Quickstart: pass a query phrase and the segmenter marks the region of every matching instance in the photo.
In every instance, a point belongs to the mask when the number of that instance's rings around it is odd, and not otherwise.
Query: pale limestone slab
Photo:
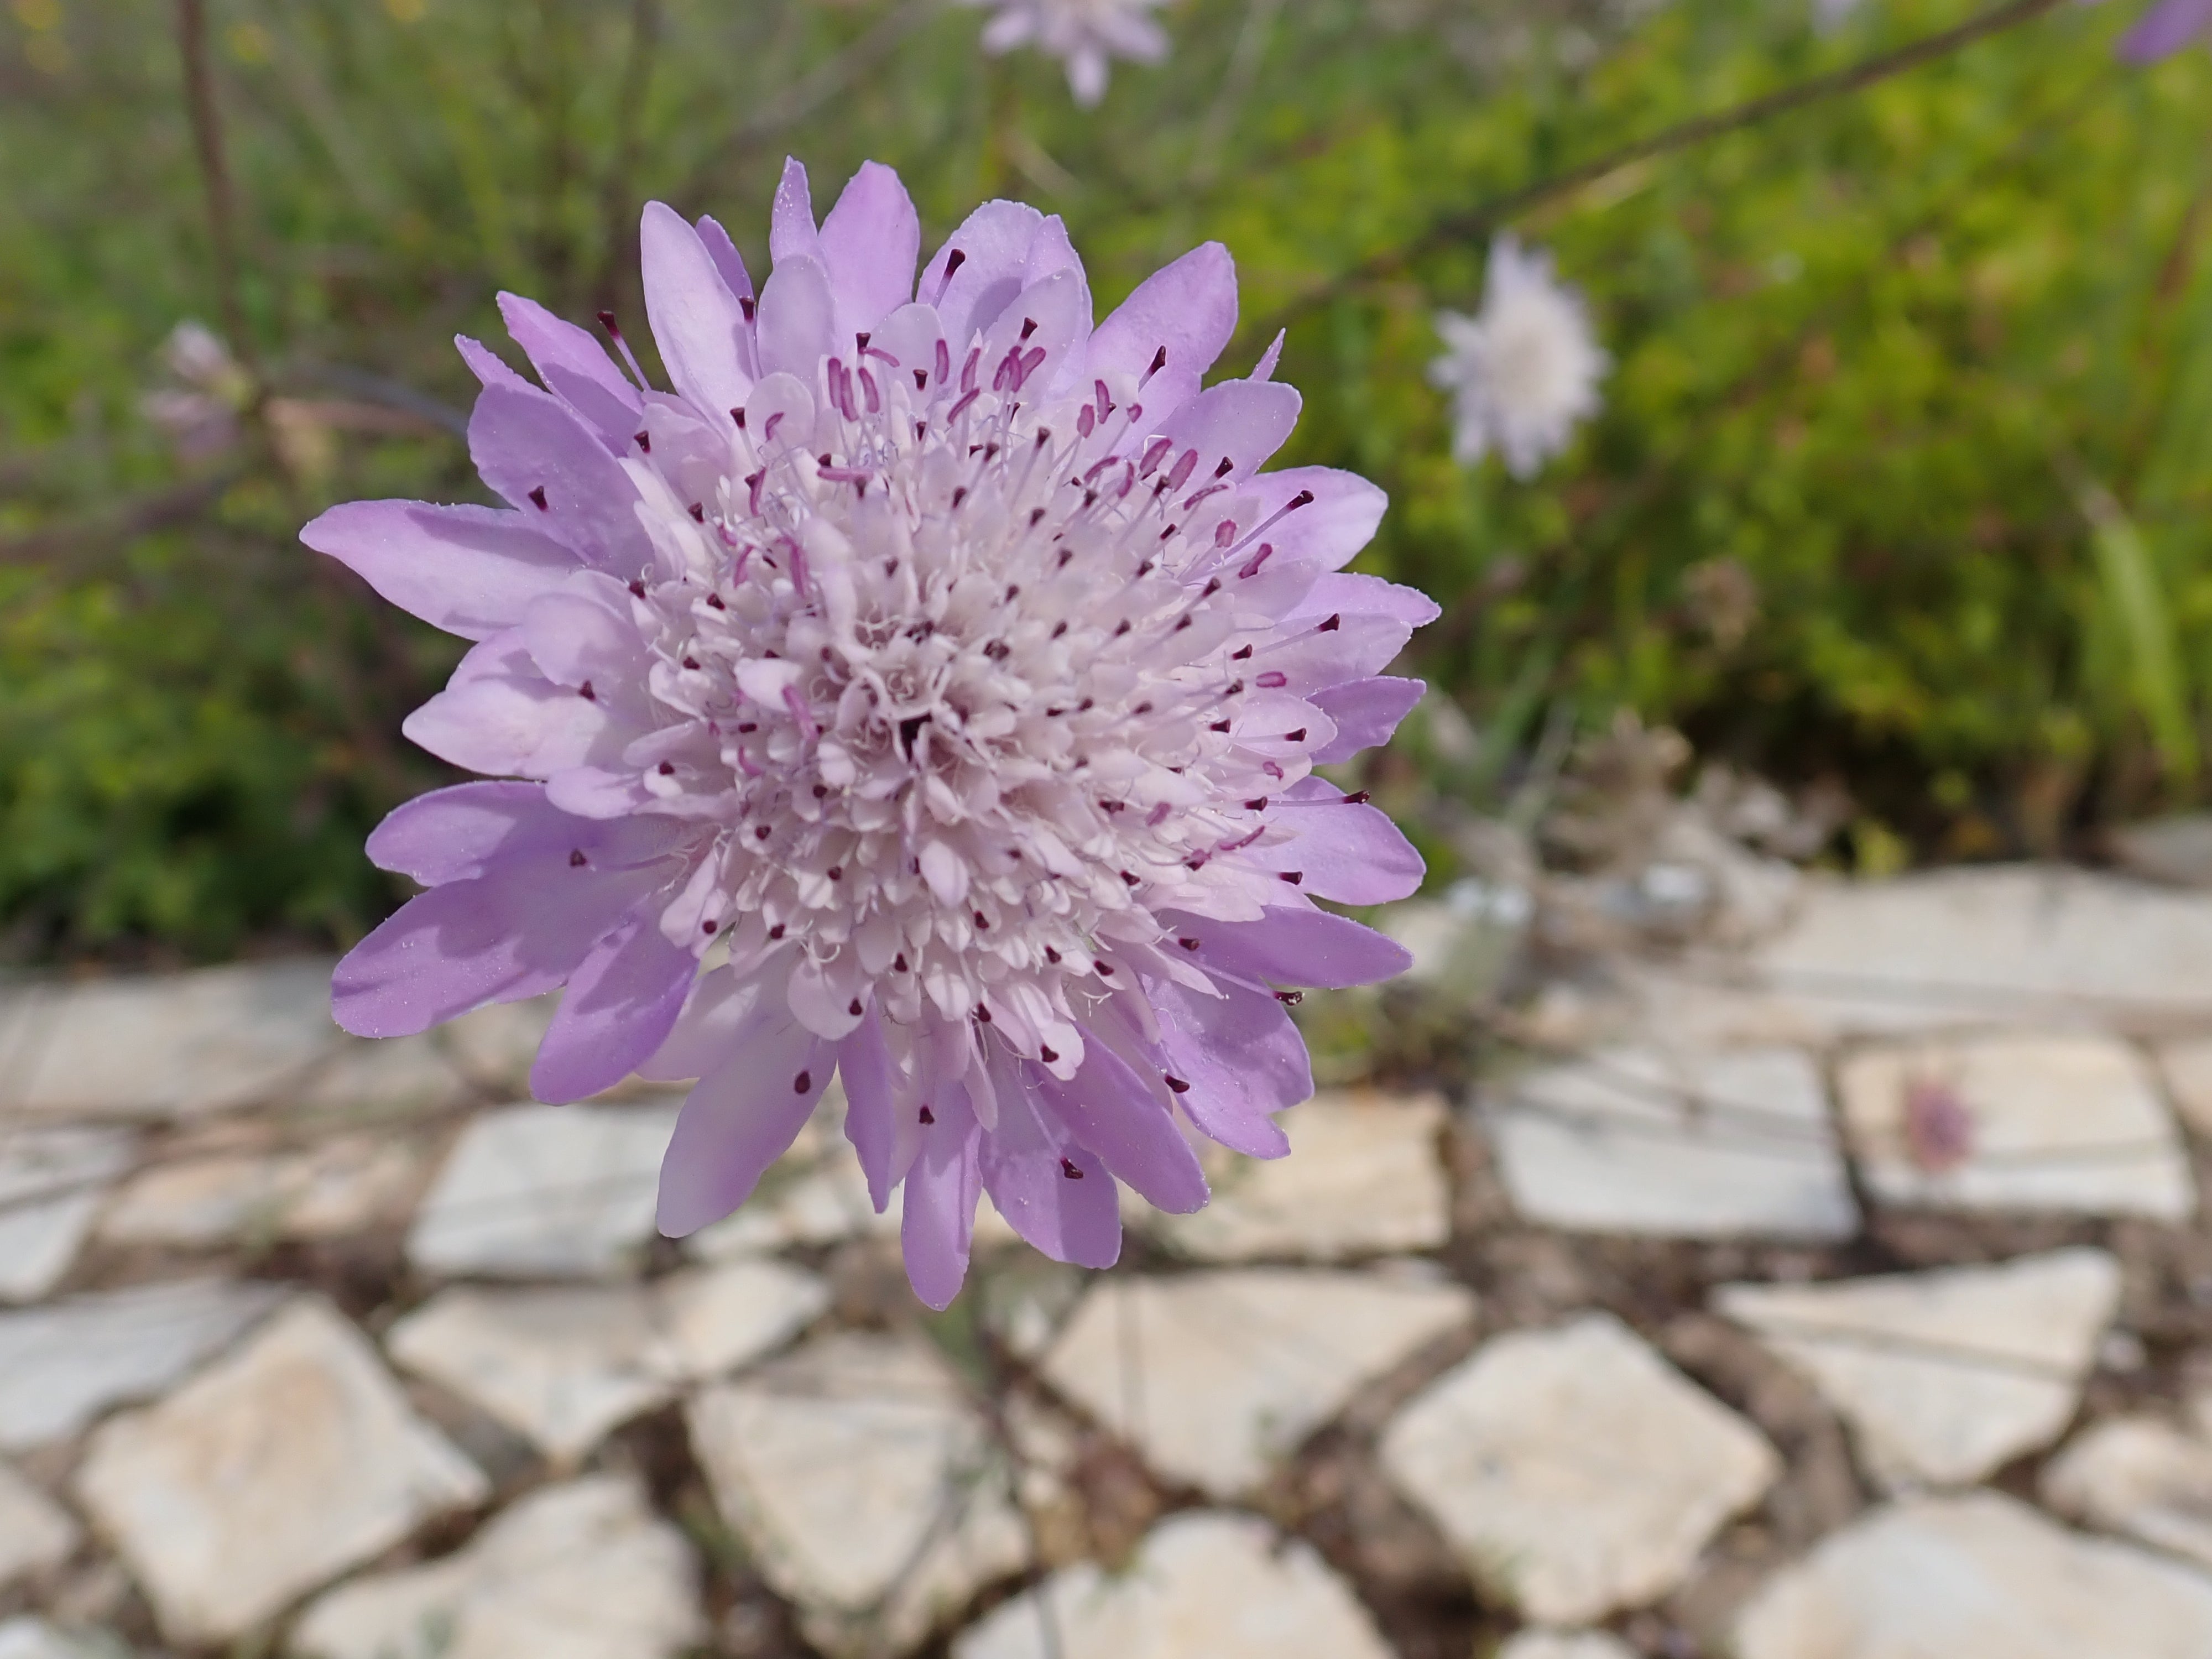
[[[418,1269],[434,1273],[495,1277],[608,1277],[628,1271],[653,1233],[659,1164],[672,1134],[678,1107],[673,1103],[629,1107],[519,1104],[475,1119],[444,1164],[417,1212],[407,1242],[408,1258]]]
[[[2156,1418],[2106,1419],[2083,1431],[2045,1467],[2038,1489],[2045,1505],[2103,1530],[2118,1532],[2207,1567],[2212,1567],[2212,1445]]]
[[[2063,866],[2011,865],[1948,869],[1870,883],[1808,879],[1792,923],[1742,959],[1706,963],[1703,975],[1665,975],[1652,1016],[1688,1039],[1701,1041],[1798,1041],[1821,1044],[1845,1036],[2005,1024],[2033,1028],[2093,1018],[2128,1029],[2166,1030],[2212,1015],[2212,895],[2178,892]]]
[[[24,987],[7,993],[23,1023],[23,1063],[0,1076],[0,1111],[31,1116],[173,1119],[271,1098],[300,1079],[343,1040],[329,1013],[331,963],[323,960],[226,966],[170,975]]]
[[[1112,1574],[1088,1562],[1067,1569],[1004,1604],[953,1642],[953,1659],[1391,1659],[1391,1650],[1349,1587],[1303,1540],[1286,1542],[1257,1516],[1198,1510],[1173,1516],[1148,1533],[1125,1571]]]
[[[1477,1310],[1474,1293],[1457,1285],[1407,1274],[1249,1268],[1159,1278],[1105,1276],[1085,1295],[1048,1354],[1042,1372],[1054,1388],[1133,1446],[1156,1471],[1220,1498],[1258,1486],[1274,1465],[1344,1407],[1361,1386],[1383,1375],[1430,1341],[1470,1324]]]
[[[827,1310],[832,1297],[827,1283],[817,1275],[779,1261],[743,1261],[678,1273],[658,1282],[654,1288],[661,1365],[686,1383],[726,1376],[783,1346]]]
[[[1859,1220],[1817,1069],[1808,1054],[1788,1047],[1674,1053],[1654,1048],[1621,1047],[1485,1088],[1480,1107],[1515,1206],[1531,1219],[1572,1230],[1688,1237],[1769,1237],[1834,1241],[1854,1235]]]
[[[70,1557],[80,1541],[82,1533],[72,1517],[45,1492],[6,1464],[0,1464],[0,1590],[22,1578],[48,1572]]]
[[[2144,1062],[2133,1048],[2107,1036],[2059,1032],[1992,1034],[1870,1048],[1845,1058],[1838,1071],[1841,1109],[1852,1155],[1871,1193],[1885,1203],[1954,1209],[2031,1211],[2183,1219],[2195,1212],[2197,1197],[2185,1150]],[[1936,1109],[1956,1122],[1955,1138],[1932,1144],[1924,1125]]]
[[[312,1659],[669,1659],[706,1637],[691,1551],[677,1528],[655,1516],[632,1479],[601,1474],[532,1492],[488,1522],[461,1551],[428,1565],[364,1577],[328,1593],[311,1605],[291,1636],[291,1650]]]
[[[909,1650],[985,1584],[1020,1571],[1030,1559],[1026,1530],[1012,1501],[1008,1470],[978,1410],[935,1351],[910,1340],[852,1332],[830,1334],[694,1397],[689,1409],[691,1439],[722,1510],[772,1587],[797,1604],[808,1638],[831,1654],[851,1656]]]
[[[260,1626],[302,1594],[398,1542],[433,1515],[483,1502],[489,1486],[479,1469],[415,1413],[364,1338],[319,1298],[301,1297],[270,1321],[249,1343],[155,1405],[111,1420],[94,1434],[74,1482],[76,1495],[146,1590],[166,1635],[180,1643],[222,1643]]]
[[[1269,1258],[1322,1261],[1437,1249],[1448,1240],[1450,1224],[1450,1193],[1439,1156],[1439,1139],[1449,1117],[1446,1105],[1437,1096],[1394,1097],[1364,1092],[1323,1094],[1283,1114],[1279,1120],[1291,1145],[1289,1157],[1260,1161],[1214,1149],[1207,1162],[1213,1196],[1204,1208],[1188,1215],[1154,1214],[1146,1224],[1169,1249],[1188,1258],[1207,1262],[1242,1262]]]
[[[644,1291],[627,1287],[538,1287],[498,1291],[458,1287],[446,1291],[394,1326],[386,1345],[396,1364],[467,1399],[528,1438],[556,1463],[573,1464],[616,1426],[675,1397],[678,1383],[652,1364],[655,1332]]]
[[[126,1659],[131,1650],[119,1640],[110,1636],[72,1632],[33,1614],[0,1620],[0,1659]]]
[[[129,1165],[135,1141],[125,1131],[71,1126],[0,1133],[0,1302],[27,1302],[43,1297],[66,1274],[79,1252],[111,1182]]]
[[[1676,1372],[1654,1350],[1610,1315],[1590,1314],[1558,1328],[1499,1335],[1415,1399],[1384,1431],[1381,1463],[1391,1481],[1438,1524],[1479,1583],[1534,1620],[1554,1626],[1583,1624],[1656,1599],[1681,1583],[1718,1527],[1759,1498],[1779,1474],[1780,1459],[1754,1428]]]
[[[538,1050],[559,1004],[558,992],[519,1002],[494,1004],[462,1016],[440,1027],[438,1036],[457,1069],[478,1087],[490,1093],[527,1093],[527,1077]]]
[[[23,1450],[71,1436],[112,1407],[155,1395],[236,1338],[268,1312],[283,1295],[276,1286],[212,1279],[194,1279],[83,1295],[31,1309],[0,1314],[0,1449]]]
[[[2178,1040],[2155,1046],[2154,1055],[2171,1101],[2185,1124],[2199,1137],[2212,1138],[2212,1036]]]
[[[1824,1540],[1804,1560],[1779,1572],[1747,1605],[1736,1626],[1733,1653],[1740,1659],[2201,1659],[2212,1650],[2212,1578],[2142,1550],[2070,1533],[2017,1501],[1987,1491],[1957,1496],[1902,1500],[1871,1512]]]
[[[1568,1632],[1530,1630],[1516,1633],[1498,1650],[1494,1659],[1639,1659],[1639,1656],[1621,1639],[1606,1632]]]
[[[456,1064],[443,1029],[416,1036],[373,1040],[348,1038],[291,1094],[289,1103],[305,1113],[343,1122],[387,1121],[428,1114],[465,1103],[478,1092],[477,1085]]]
[[[556,1462],[574,1462],[617,1425],[666,1402],[686,1383],[730,1371],[783,1344],[827,1308],[829,1290],[817,1276],[775,1261],[740,1261],[723,1267],[682,1274],[653,1285],[448,1289],[395,1325],[386,1340],[396,1362],[468,1399],[526,1437]]]
[[[336,1237],[397,1222],[422,1179],[423,1149],[405,1137],[340,1134],[300,1151],[281,1152],[216,1152],[154,1164],[121,1187],[100,1218],[98,1235],[109,1244],[191,1249],[252,1240]]]
[[[1862,1463],[1875,1481],[1892,1488],[1977,1481],[2016,1455],[2053,1441],[2070,1419],[2100,1340],[2117,1308],[2121,1287],[2119,1264],[2102,1249],[2069,1249],[1990,1267],[1969,1267],[1811,1285],[1729,1285],[1716,1291],[1713,1304],[1808,1377],[1850,1427]]]

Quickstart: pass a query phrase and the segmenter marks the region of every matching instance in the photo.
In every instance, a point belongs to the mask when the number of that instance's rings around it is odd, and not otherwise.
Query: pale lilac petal
[[[1085,1146],[1098,1155],[1117,1177],[1160,1210],[1183,1214],[1202,1207],[1209,1194],[1203,1171],[1158,1093],[1103,1042],[1086,1042],[1083,1065],[1073,1080],[1063,1083],[1034,1063],[1024,1063],[1033,1091]]]
[[[1383,935],[1338,915],[1312,908],[1275,908],[1257,921],[1231,922],[1188,916],[1175,919],[1177,937],[1196,937],[1201,944],[1191,955],[1199,963],[1255,983],[1337,988],[1381,981],[1403,972],[1413,960],[1404,948]]]
[[[1025,285],[1028,252],[1047,216],[1024,204],[995,200],[979,208],[951,235],[919,279],[917,299],[933,307],[944,325],[946,337],[961,356],[974,337],[988,327]]]
[[[1200,1131],[1218,1143],[1249,1156],[1273,1158],[1288,1152],[1288,1141],[1273,1115],[1311,1097],[1313,1082],[1304,1041],[1280,1003],[1270,994],[1228,985],[1217,998],[1167,981],[1152,981],[1147,988],[1160,1030],[1159,1052],[1166,1070],[1191,1085],[1176,1097],[1178,1105]]]
[[[573,550],[585,562],[625,577],[650,566],[652,545],[635,514],[638,489],[621,465],[574,413],[550,393],[494,386],[479,395],[469,426],[471,456],[484,482],[520,511],[534,514],[549,536]],[[546,506],[538,507],[537,492],[542,492]]]
[[[1280,800],[1269,816],[1270,830],[1289,831],[1291,839],[1255,845],[1243,855],[1260,869],[1298,874],[1301,891],[1343,904],[1368,905],[1394,902],[1419,890],[1425,869],[1419,854],[1389,818],[1372,805],[1345,800],[1334,787],[1323,784],[1326,799]]]
[[[1323,618],[1331,614],[1377,616],[1403,623],[1410,629],[1427,625],[1441,614],[1440,607],[1430,597],[1416,589],[1366,574],[1338,573],[1322,576],[1284,619],[1291,623],[1304,618]]]
[[[1083,276],[1084,268],[1060,215],[1044,216],[1037,226],[1023,258],[1023,284],[1027,289],[1066,270]],[[1087,311],[1085,317],[1086,335],[1091,319]]]
[[[910,1285],[924,1304],[940,1311],[948,1307],[961,1288],[969,1261],[975,1209],[981,1190],[978,1154],[981,1133],[964,1089],[957,1085],[939,1093],[931,1103],[935,1121],[929,1127],[906,1182],[902,1223],[902,1244]]]
[[[1324,629],[1318,625],[1329,620],[1325,614],[1306,617],[1308,630],[1253,659],[1255,668],[1285,675],[1290,694],[1303,698],[1346,682],[1376,676],[1398,656],[1411,638],[1413,623],[1386,615],[1340,612],[1334,625]]]
[[[870,1007],[859,1027],[839,1045],[839,1067],[848,1102],[844,1130],[867,1179],[872,1200],[878,1213],[884,1210],[898,1173],[894,1165],[901,1102],[896,1071],[884,1039],[879,1012]]]
[[[1004,1085],[998,1087],[999,1122],[980,1146],[981,1181],[999,1212],[1023,1239],[1054,1260],[1097,1269],[1112,1267],[1120,1255],[1121,1231],[1115,1183],[1104,1162],[1087,1149],[1015,1079],[1012,1067],[1006,1067]]]
[[[1239,518],[1246,529],[1275,549],[1273,557],[1338,571],[1370,543],[1389,502],[1385,492],[1357,475],[1327,467],[1298,467],[1263,472],[1246,480],[1239,488],[1240,501],[1253,503],[1249,510],[1240,507]],[[1288,505],[1303,494],[1313,498],[1301,507]]]
[[[695,977],[697,964],[691,953],[669,944],[651,916],[637,915],[600,939],[572,975],[529,1074],[532,1093],[540,1102],[560,1103],[585,1098],[619,1084],[654,1052],[672,1027]]]
[[[486,1004],[539,994],[562,984],[597,941],[626,918],[665,878],[657,865],[603,870],[592,854],[607,844],[605,825],[573,819],[569,849],[532,836],[528,844],[501,854],[481,878],[444,884],[410,901],[349,951],[333,975],[332,1012],[340,1027],[364,1037],[412,1035]]]
[[[817,236],[821,255],[836,301],[840,343],[855,332],[872,330],[894,311],[912,301],[920,240],[920,219],[903,185],[892,169],[870,161],[855,173],[822,224]]]
[[[1237,313],[1234,264],[1224,246],[1211,241],[1194,249],[1145,281],[1099,325],[1092,337],[1090,359],[1095,373],[1144,376],[1163,347],[1169,367],[1200,376],[1214,362],[1234,333]]]
[[[353,502],[330,508],[300,532],[303,544],[347,565],[387,600],[449,633],[477,641],[517,623],[529,600],[553,588],[580,568],[574,551],[539,532],[526,514],[471,506],[440,506],[403,501]]]
[[[988,55],[1000,55],[1031,40],[1037,33],[1037,19],[1034,13],[1025,8],[1011,8],[995,14],[988,22],[980,37],[980,44]]]
[[[729,1056],[748,1050],[757,1035],[781,1026],[789,1018],[769,977],[759,975],[741,977],[726,963],[698,977],[680,1013],[659,1049],[635,1069],[647,1080],[669,1082],[699,1079],[717,1069]]]
[[[515,371],[481,343],[468,336],[456,335],[454,343],[466,365],[483,387],[499,386],[526,391],[535,391],[526,379]]]
[[[838,348],[836,302],[821,263],[810,257],[796,255],[779,259],[763,291],[757,314],[758,347],[763,375],[787,373],[811,389],[817,384],[823,359]]]
[[[668,1237],[683,1237],[728,1215],[750,1196],[768,1168],[792,1146],[830,1081],[836,1059],[836,1048],[787,1018],[753,1031],[744,1050],[703,1076],[686,1098],[661,1169],[658,1207],[658,1229]]]
[[[2161,0],[2141,18],[2119,44],[2118,55],[2130,63],[2144,65],[2172,54],[2212,30],[2212,0]]]
[[[1081,368],[1080,352],[1090,325],[1091,299],[1081,270],[1063,270],[1022,291],[1006,307],[985,337],[981,380],[996,390],[1002,383],[998,377],[1000,365],[1012,354],[1026,362],[1040,350],[1044,357],[1024,369],[1024,392],[1050,388],[1068,364]]]
[[[1203,391],[1176,410],[1160,429],[1161,435],[1171,441],[1173,455],[1194,449],[1199,457],[1193,478],[1200,485],[1218,477],[1248,477],[1285,441],[1297,421],[1302,400],[1295,389],[1280,382],[1226,381]]]
[[[819,240],[805,167],[794,158],[787,158],[773,201],[770,237],[771,269],[781,266],[787,258],[800,257],[819,259]]]
[[[1334,741],[1313,752],[1316,763],[1328,764],[1348,759],[1364,749],[1388,742],[1402,720],[1419,702],[1427,687],[1419,679],[1376,677],[1347,681],[1314,691],[1310,700],[1335,722],[1338,731]]]
[[[731,293],[741,300],[754,298],[756,289],[743,258],[726,229],[714,217],[703,216],[695,223],[702,241]]]
[[[1272,380],[1278,367],[1286,338],[1286,329],[1279,328],[1277,334],[1266,349],[1249,378],[1255,381],[1263,382]]]
[[[655,201],[645,208],[641,226],[646,309],[662,360],[678,392],[702,416],[725,419],[744,402],[754,381],[744,364],[742,343],[750,328],[736,295],[730,289],[696,229],[666,205]]]
[[[594,684],[593,706],[613,707],[621,690],[633,696],[651,660],[631,617],[629,599],[622,584],[599,572],[579,572],[561,589],[534,600],[525,612],[521,632],[536,668],[550,680],[567,689]],[[608,695],[599,695],[594,678],[609,681]]]
[[[1071,92],[1077,104],[1083,108],[1094,108],[1102,101],[1109,84],[1109,68],[1105,54],[1095,46],[1084,46],[1070,53],[1066,58],[1066,70]]]
[[[378,868],[401,873],[428,887],[479,877],[500,853],[517,851],[532,841],[557,848],[569,845],[572,833],[564,815],[547,810],[543,786],[527,782],[476,781],[431,792],[397,806],[369,836],[365,850]]]
[[[612,453],[627,453],[641,404],[638,390],[611,358],[602,343],[587,331],[556,317],[533,301],[502,291],[497,298],[508,332],[529,358],[548,389],[564,401],[598,432]]]
[[[520,629],[512,629],[478,644],[465,656],[444,690],[408,716],[401,728],[407,738],[452,764],[490,775],[541,778],[586,762],[609,735],[611,721],[606,707],[545,679],[529,656]]]

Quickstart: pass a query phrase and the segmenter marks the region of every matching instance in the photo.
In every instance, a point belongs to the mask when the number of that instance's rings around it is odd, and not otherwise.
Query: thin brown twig
[[[1263,340],[1360,283],[1393,272],[1443,244],[1488,233],[1536,205],[1576,191],[1621,169],[1881,82],[2037,18],[2061,5],[2063,0],[2008,0],[1965,22],[1833,72],[1688,120],[1494,198],[1472,210],[1444,216],[1407,241],[1376,252],[1313,287],[1249,330],[1249,338]]]
[[[204,0],[177,0],[176,17],[187,109],[207,203],[219,309],[232,351],[251,369],[254,356],[239,295],[234,196],[227,162],[220,114],[208,52]]]

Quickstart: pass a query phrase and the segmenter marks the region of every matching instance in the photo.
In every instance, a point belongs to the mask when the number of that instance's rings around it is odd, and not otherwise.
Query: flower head
[[[1379,673],[1436,607],[1415,592],[1340,571],[1378,522],[1381,492],[1329,469],[1257,470],[1291,430],[1300,399],[1265,375],[1200,386],[1235,325],[1234,272],[1218,245],[1202,246],[1152,277],[1100,325],[1061,222],[1008,201],[977,210],[915,279],[919,222],[895,173],[865,166],[818,228],[795,163],[775,198],[772,273],[758,294],[720,227],[650,205],[642,227],[646,304],[672,392],[625,374],[591,335],[511,295],[501,305],[543,391],[471,340],[460,347],[484,384],[470,428],[474,462],[506,509],[382,501],[333,508],[302,535],[427,621],[479,642],[406,732],[453,763],[509,781],[462,784],[402,805],[370,837],[373,859],[428,886],[347,957],[334,981],[339,1024],[370,1036],[415,1032],[481,1005],[567,988],[532,1073],[541,1098],[582,1098],[629,1074],[696,1079],[662,1173],[660,1224],[680,1237],[739,1205],[842,1072],[851,1139],[880,1208],[903,1182],[903,1243],[916,1290],[942,1307],[961,1284],[979,1190],[1038,1249],[1096,1267],[1118,1253],[1117,1180],[1167,1210],[1194,1210],[1207,1194],[1186,1128],[1261,1157],[1287,1149],[1272,1115],[1311,1091],[1305,1053],[1277,987],[1364,983],[1402,968],[1396,945],[1311,902],[1378,902],[1411,891],[1422,866],[1387,817],[1311,770],[1387,738],[1421,687]]]
[[[1598,409],[1597,386],[1609,363],[1595,340],[1580,295],[1555,278],[1548,253],[1523,252],[1515,238],[1504,234],[1492,244],[1481,309],[1474,317],[1440,312],[1436,326],[1448,349],[1431,365],[1431,382],[1454,394],[1455,458],[1471,465],[1496,447],[1516,477],[1528,478],[1565,447],[1575,424]]]
[[[1098,104],[1108,86],[1109,59],[1116,57],[1141,63],[1158,63],[1167,54],[1168,37],[1147,14],[1168,0],[966,0],[966,3],[991,7],[995,14],[983,30],[984,50],[995,55],[1027,44],[1063,60],[1075,100],[1086,108]]]

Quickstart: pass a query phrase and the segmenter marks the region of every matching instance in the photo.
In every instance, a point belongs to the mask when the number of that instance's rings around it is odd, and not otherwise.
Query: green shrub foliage
[[[1287,325],[1284,373],[1308,398],[1291,459],[1356,467],[1389,489],[1395,507],[1364,566],[1428,587],[1446,611],[1415,650],[1480,733],[1482,762],[1450,787],[1498,789],[1546,726],[1605,725],[1624,707],[1784,779],[1832,778],[1925,852],[2055,848],[2087,823],[2190,801],[2198,791],[2212,643],[2212,60],[2195,51],[2144,73],[2113,63],[2120,9],[2061,7],[1938,60],[1555,191],[1528,188],[1679,123],[1856,64],[1971,15],[1954,0],[1869,0],[1827,28],[1790,0],[1182,0],[1166,65],[1118,67],[1102,108],[1078,110],[1049,59],[978,55],[979,13],[913,0],[210,0],[205,36],[234,236],[236,277],[225,294],[184,81],[177,8],[149,0],[18,0],[0,27],[0,954],[216,955],[269,940],[343,941],[398,896],[359,852],[380,813],[442,775],[397,729],[459,654],[291,539],[331,499],[477,495],[454,426],[473,386],[450,348],[456,330],[499,341],[494,294],[514,287],[581,319],[603,305],[638,321],[635,225],[646,197],[720,216],[759,269],[772,184],[787,149],[809,161],[820,204],[865,156],[898,166],[939,236],[980,197],[1017,194],[1066,216],[1103,308],[1160,260],[1210,236],[1229,244],[1245,283],[1238,371]],[[1547,246],[1589,302],[1613,362],[1603,412],[1534,481],[1452,463],[1443,398],[1425,381],[1435,308],[1475,303],[1492,228]],[[175,324],[235,319],[252,400],[228,449],[181,459],[143,409]]]

